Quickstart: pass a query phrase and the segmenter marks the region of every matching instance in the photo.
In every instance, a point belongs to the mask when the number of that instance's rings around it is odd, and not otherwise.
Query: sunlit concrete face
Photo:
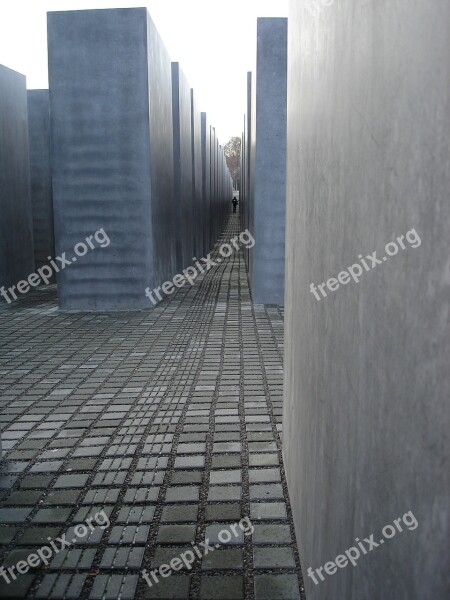
[[[28,125],[30,156],[30,180],[33,223],[34,253],[36,269],[48,264],[48,257],[54,257],[55,244],[54,239],[53,208],[51,176],[50,147],[50,123],[49,90],[29,90],[27,94],[28,104]]]
[[[193,180],[191,124],[191,94],[189,85],[179,63],[172,63],[172,114],[173,118],[174,188],[177,271],[179,272],[191,263],[194,255],[194,216],[193,191]]]
[[[0,286],[9,287],[27,278],[34,270],[32,215],[30,195],[28,131],[27,126],[27,103],[26,80],[24,76],[0,64],[0,231]],[[8,298],[13,299],[13,295],[9,293]],[[1,302],[7,301],[0,297]]]
[[[287,19],[277,18],[260,18],[257,25],[257,52],[256,75],[254,85],[249,81],[251,96],[251,114],[250,187],[249,198],[248,225],[256,240],[255,248],[249,254],[249,272],[253,301],[262,304],[284,304],[285,228],[286,168],[287,38]]]
[[[145,9],[115,9],[48,13],[49,73],[52,131],[52,149],[56,250],[58,256],[64,251],[71,260],[75,245],[102,227],[111,241],[107,248],[92,250],[58,275],[60,309],[85,310],[140,308],[149,307],[143,291],[161,284],[175,273],[175,249],[173,199],[173,170],[170,60],[156,29]]]
[[[285,403],[283,425],[283,452],[307,596],[310,600],[427,598],[442,599],[448,596],[447,578],[448,468],[448,400],[450,389],[449,350],[449,262],[450,214],[449,125],[450,83],[448,70],[450,6],[447,2],[415,3],[405,0],[367,4],[358,0],[338,1],[310,15],[306,4],[291,0],[289,25],[286,282]],[[337,573],[316,584],[306,571],[321,567],[370,534],[379,542],[382,528],[411,510],[419,522],[414,532],[406,529],[359,561],[356,567],[337,568]],[[414,228],[422,240],[419,247],[408,247],[364,274],[359,283],[352,281],[319,300],[310,292],[310,284],[322,284],[374,250],[382,260],[386,245]]]

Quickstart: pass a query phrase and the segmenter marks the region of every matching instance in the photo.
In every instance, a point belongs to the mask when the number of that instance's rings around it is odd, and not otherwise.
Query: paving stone
[[[241,453],[241,444],[237,442],[218,442],[213,444],[213,453]]]
[[[211,465],[213,469],[226,469],[239,468],[241,465],[241,455],[216,455],[212,457],[212,461]]]
[[[243,570],[243,550],[239,548],[224,548],[222,549],[218,549],[213,552],[209,552],[202,560],[202,570]]]
[[[12,492],[8,498],[4,503],[6,505],[29,506],[33,506],[37,504],[42,497],[44,493],[43,491],[31,491],[20,491]]]
[[[30,473],[44,473],[55,472],[59,470],[63,463],[61,459],[60,461],[48,461],[38,462],[33,465],[30,470]]]
[[[205,538],[208,539],[211,546],[221,545],[239,545],[243,544],[244,538],[244,534],[242,529],[234,524],[230,525],[229,523],[220,523],[218,524],[209,525],[206,527]]]
[[[250,500],[278,499],[284,499],[284,493],[281,484],[268,484],[264,485],[250,485]]]
[[[0,523],[21,523],[26,520],[32,511],[32,509],[28,508],[0,508]]]
[[[47,489],[50,485],[54,478],[53,476],[33,475],[28,475],[23,478],[20,483],[20,487],[26,489],[35,489],[40,488]]]
[[[196,484],[201,484],[203,477],[203,471],[179,471],[173,473],[171,480],[171,485],[180,485],[189,483]]]
[[[151,568],[154,569],[159,567],[162,565],[170,564],[171,560],[176,557],[180,557],[184,553],[187,551],[192,552],[192,546],[190,545],[188,546],[173,546],[167,547],[161,546],[157,546],[155,551],[154,556],[151,561]],[[184,562],[181,570],[185,570],[188,568]]]
[[[196,456],[179,456],[175,459],[175,463],[174,465],[175,469],[188,469],[203,468],[205,464],[205,460],[204,456],[200,456],[194,455]]]
[[[85,486],[88,479],[90,475],[84,474],[75,474],[71,475],[62,475],[58,477],[54,485],[55,488],[81,488]]]
[[[268,574],[266,575],[255,575],[254,579],[255,591],[255,600],[274,600],[275,598],[281,600],[300,600],[300,595],[297,575],[282,574],[284,575],[272,574]]]
[[[196,525],[184,525],[173,524],[169,525],[160,525],[157,540],[158,543],[169,543],[173,544],[182,543],[189,543],[195,539]]]
[[[230,504],[206,504],[206,521],[228,521],[237,522],[241,519],[242,511],[241,504],[238,503]]]
[[[31,521],[34,523],[40,524],[53,523],[65,523],[68,519],[72,511],[72,508],[45,508],[38,511]]]
[[[9,586],[3,578],[0,581],[0,598],[26,598],[35,578],[35,575],[26,574],[19,576],[12,586],[12,581],[10,581]]]
[[[17,541],[17,545],[30,546],[28,545],[42,546],[48,544],[48,538],[55,539],[60,535],[61,529],[60,527],[40,527],[34,526],[25,530],[21,536]]]
[[[242,474],[240,470],[220,470],[216,471],[210,471],[210,484],[214,485],[240,484],[242,480]]]
[[[181,505],[172,505],[164,507],[161,518],[161,522],[196,522],[198,513],[198,505],[193,505],[183,504]]]
[[[199,488],[194,486],[177,486],[173,487],[168,487],[166,494],[165,501],[169,503],[188,502],[197,502],[199,497]]]
[[[159,579],[158,584],[154,584],[151,588],[146,587],[143,598],[146,600],[184,600],[189,597],[190,581],[190,576],[186,575],[181,575],[175,576],[173,575],[166,579]]]
[[[242,491],[240,486],[231,486],[227,487],[219,486],[211,486],[209,489],[208,502],[219,501],[227,501],[225,500],[234,501],[239,501],[241,498]]]
[[[14,527],[0,527],[0,545],[6,545],[10,543],[13,539],[18,530],[18,528]]]
[[[81,492],[75,490],[65,491],[61,490],[61,491],[50,490],[43,499],[42,502],[43,505],[68,505],[73,506],[78,502]],[[31,491],[26,493],[32,493]]]
[[[267,454],[264,453],[260,454],[251,454],[249,457],[249,463],[250,467],[267,466],[279,466],[279,461],[278,454],[272,453],[274,454]]]
[[[276,468],[267,468],[265,469],[249,469],[249,480],[250,484],[261,483],[281,482],[281,476],[280,469]]]
[[[286,547],[272,548],[258,547],[254,549],[254,567],[258,569],[295,568],[295,559],[293,553],[292,548]]]
[[[287,519],[286,507],[284,503],[275,502],[269,503],[262,502],[260,503],[251,503],[250,508],[250,513],[251,519],[259,519],[270,520]]]
[[[258,524],[254,524],[253,543],[256,544],[291,544],[292,539],[289,525],[277,524]]]
[[[201,578],[200,591],[200,600],[244,600],[244,586],[243,577],[238,575],[239,576],[229,576],[225,577],[221,576],[204,576]],[[275,596],[271,599],[274,600]]]
[[[36,549],[34,548],[15,548],[3,556],[2,559],[3,564],[6,568],[15,565],[20,561],[27,561],[28,556],[34,553]]]

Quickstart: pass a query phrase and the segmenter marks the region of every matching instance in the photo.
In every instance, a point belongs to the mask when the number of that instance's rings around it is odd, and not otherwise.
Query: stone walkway
[[[291,600],[303,597],[301,576],[280,452],[282,401],[283,322],[280,307],[252,306],[243,255],[241,250],[152,310],[110,313],[59,313],[54,288],[39,289],[8,306],[2,301],[0,312],[0,364],[1,420],[4,457],[0,472],[0,549],[2,566],[14,568],[0,576],[0,598],[162,599]],[[220,243],[239,233],[238,217],[232,217]],[[172,575],[151,577],[150,571],[172,561]],[[46,545],[48,549],[35,559],[32,569],[22,562]],[[205,548],[205,538],[214,549]]]

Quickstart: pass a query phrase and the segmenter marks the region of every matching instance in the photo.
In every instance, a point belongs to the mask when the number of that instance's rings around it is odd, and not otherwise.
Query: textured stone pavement
[[[283,324],[280,308],[251,305],[243,254],[239,251],[152,310],[110,313],[58,313],[55,288],[39,289],[10,305],[0,304],[0,366],[1,420],[4,456],[0,472],[0,563],[9,568],[65,533],[71,546],[49,557],[47,568],[42,563],[8,583],[0,576],[0,598],[164,599],[291,600],[301,598],[301,576],[281,458],[279,433],[281,429]],[[231,542],[196,559],[190,572],[185,568],[149,587],[140,573],[143,568],[149,571],[173,559],[208,538],[210,546],[218,543],[217,533],[248,515],[254,527],[253,535],[232,536]],[[75,527],[103,509],[111,522],[107,529],[96,528],[77,540]],[[232,217],[221,242],[239,233],[238,217]]]

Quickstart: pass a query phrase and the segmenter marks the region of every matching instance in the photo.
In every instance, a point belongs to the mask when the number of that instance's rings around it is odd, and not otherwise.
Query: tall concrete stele
[[[246,256],[253,302],[264,304],[284,304],[285,232],[286,162],[287,57],[287,18],[258,18],[257,23],[257,42],[256,75],[248,74],[247,85],[248,98],[247,105],[246,135],[243,140],[244,154],[244,184],[241,196],[241,214],[246,228],[250,229],[256,241],[256,245]]]
[[[338,1],[310,14],[307,2],[291,1],[289,19],[286,310],[285,410],[283,424],[284,458],[308,600],[448,600],[449,489],[448,442],[450,382],[450,161],[450,2],[363,2],[359,0]],[[385,525],[394,526],[394,536],[359,559],[356,567],[341,564],[334,574],[326,574],[322,567],[371,534],[378,545]],[[339,289],[331,279],[376,250],[381,263],[364,271],[358,284],[342,275]],[[401,521],[402,533],[393,522],[411,510],[419,525],[410,529]],[[309,287],[329,281],[333,292],[325,285],[327,296],[318,301]],[[403,250],[397,239],[414,229],[422,242],[419,246],[413,232]],[[317,586],[307,568],[322,568],[323,582],[316,573]]]
[[[112,242],[108,248],[91,252],[58,276],[59,307],[68,310],[136,309],[150,307],[144,291],[148,285],[151,289],[172,277],[175,270],[175,256],[171,90],[171,61],[146,8],[136,9],[92,10],[48,13],[49,78],[51,111],[53,180],[56,250],[58,255],[65,251],[69,260],[71,248],[102,227]]]
[[[49,263],[48,256],[55,257],[55,251],[51,171],[50,152],[50,118],[49,91],[45,89],[29,90],[27,94],[28,102],[28,124],[30,159],[30,182],[33,223],[34,253],[36,270]]]
[[[194,255],[194,236],[193,177],[192,135],[191,128],[191,93],[189,84],[179,64],[174,62],[171,66],[172,70],[172,95],[174,174],[175,226],[178,233],[176,237],[176,268],[179,273],[191,263]]]
[[[0,286],[7,288],[27,279],[34,271],[33,234],[32,214],[30,194],[29,155],[29,146],[27,122],[27,102],[26,77],[4,66],[0,65],[0,231]],[[2,297],[0,302],[7,302]],[[14,298],[10,292],[9,297]]]

